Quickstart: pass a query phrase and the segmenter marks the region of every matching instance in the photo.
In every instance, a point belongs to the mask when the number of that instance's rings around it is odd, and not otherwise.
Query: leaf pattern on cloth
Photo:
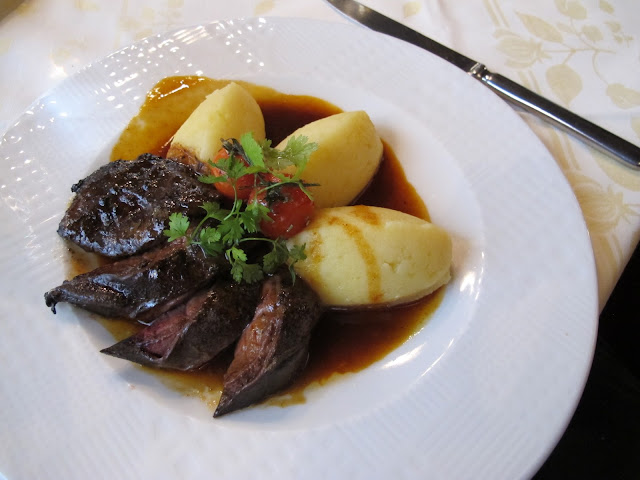
[[[559,12],[573,19],[578,20],[583,20],[587,18],[587,11],[584,7],[579,1],[571,0],[555,0],[556,6]]]
[[[604,39],[602,32],[599,28],[593,25],[586,25],[581,29],[581,33],[588,39],[592,42],[596,43]]]
[[[628,109],[640,106],[640,91],[625,87],[623,84],[615,83],[608,86],[606,93],[619,108]]]
[[[638,214],[640,210],[640,205],[630,205],[625,202],[623,191],[615,190],[612,185],[608,185],[606,190],[602,185],[590,178],[584,175],[574,174],[571,182],[577,197],[583,209],[584,216],[587,223],[592,234],[605,235],[614,228],[620,222],[628,222],[633,216]]]
[[[569,66],[565,64],[560,64],[549,67],[546,72],[546,78],[549,85],[554,93],[561,101],[565,105],[569,105],[574,98],[582,91],[582,80],[578,73]]]
[[[603,11],[609,14],[613,14],[615,11],[614,7],[608,2],[605,0],[600,0],[599,4],[599,8]]]
[[[83,41],[77,40],[72,40],[65,43],[65,45],[57,48],[52,51],[49,57],[51,61],[55,66],[63,71],[66,64],[73,63],[79,54],[79,53],[84,47]]]
[[[422,3],[418,1],[411,1],[409,2],[405,2],[403,5],[403,14],[404,18],[406,18],[410,17],[419,13],[422,7]]]
[[[259,16],[263,15],[269,12],[274,8],[275,4],[274,0],[263,0],[259,2],[258,2],[254,9],[254,15]]]
[[[593,151],[593,155],[598,165],[607,177],[617,185],[630,193],[636,192],[640,194],[640,175],[636,172],[630,172],[629,169],[615,162],[611,161],[608,157],[601,153]],[[632,215],[635,219],[629,217],[627,221],[618,223],[617,227],[628,227],[637,223],[638,216],[640,218],[640,213]],[[640,203],[640,196],[638,194],[636,202]],[[640,236],[640,228],[637,228],[638,233]]]
[[[496,35],[501,37],[497,47],[501,51],[506,54],[508,58],[507,63],[509,66],[518,69],[530,67],[535,63],[550,58],[550,56],[544,52],[542,43],[532,39],[527,39],[504,30],[496,33]]]
[[[556,43],[563,43],[563,37],[560,31],[554,26],[542,19],[536,16],[522,13],[517,13],[520,19],[528,31],[535,36],[543,40]]]
[[[621,240],[615,229],[621,224],[628,224],[640,215],[640,204],[629,204],[624,197],[624,193],[619,186],[610,184],[605,188],[602,184],[583,174],[576,172],[570,172],[566,174],[579,202],[590,233],[592,245],[595,253],[597,275],[600,283],[615,284],[619,272],[626,261],[624,253],[630,247],[621,245]],[[606,299],[609,293],[601,290],[600,295],[601,305]],[[632,246],[638,239],[631,238]]]

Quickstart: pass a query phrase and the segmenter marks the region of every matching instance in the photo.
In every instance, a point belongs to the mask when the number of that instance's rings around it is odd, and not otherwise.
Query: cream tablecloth
[[[511,78],[636,144],[640,144],[640,12],[635,0],[459,0],[455,1],[427,0],[415,1],[369,0],[364,3],[487,65],[490,69]],[[143,37],[179,27],[213,20],[252,16],[305,17],[340,22],[348,21],[320,0],[59,0],[3,0],[0,11],[0,131],[4,131],[40,95],[87,64]],[[527,122],[548,148],[566,175],[580,203],[589,229],[597,263],[600,302],[603,306],[638,241],[640,234],[640,173],[621,166],[554,128],[535,119],[526,118]]]

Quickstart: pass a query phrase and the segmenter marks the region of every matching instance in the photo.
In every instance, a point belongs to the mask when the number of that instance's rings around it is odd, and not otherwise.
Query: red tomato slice
[[[217,190],[223,195],[233,200],[237,191],[237,198],[244,200],[247,200],[250,196],[254,185],[255,175],[251,174],[243,175],[235,181],[236,192],[235,193],[231,181],[218,182],[214,184]],[[215,164],[224,159],[228,158],[228,152],[222,147],[217,153],[212,162]],[[215,176],[225,176],[225,172],[218,168],[210,166],[211,174]]]
[[[267,237],[273,239],[280,237],[289,238],[304,229],[309,222],[315,208],[313,201],[303,192],[299,186],[292,184],[285,184],[266,191],[257,189],[252,192],[249,202],[256,201],[270,209],[269,217],[272,221],[262,221],[260,225],[261,232]]]

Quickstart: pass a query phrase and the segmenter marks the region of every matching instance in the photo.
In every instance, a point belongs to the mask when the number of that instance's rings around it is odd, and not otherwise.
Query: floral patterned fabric
[[[508,77],[636,144],[640,143],[640,11],[636,2],[626,0],[466,0],[453,1],[433,0],[409,1],[369,0],[364,3],[487,65],[492,70]],[[306,17],[339,22],[348,21],[321,0],[130,0],[6,0],[0,7],[0,131],[6,130],[14,119],[45,91],[86,64],[138,39],[182,26],[220,19],[254,16]],[[550,151],[572,185],[589,229],[597,266],[600,305],[604,305],[640,237],[640,172],[622,166],[546,123],[523,114],[526,121]]]

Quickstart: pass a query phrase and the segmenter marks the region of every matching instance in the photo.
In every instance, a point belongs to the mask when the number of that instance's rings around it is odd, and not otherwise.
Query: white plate
[[[597,321],[595,268],[587,232],[576,200],[553,159],[515,113],[470,77],[419,49],[357,27],[312,21],[269,18],[212,23],[150,38],[117,52],[66,80],[32,106],[5,135],[0,146],[1,248],[2,264],[0,362],[1,401],[0,471],[8,478],[223,478],[517,478],[532,475],[559,439],[580,397],[591,361]],[[54,231],[70,196],[70,186],[104,161],[123,127],[138,109],[148,89],[161,78],[176,74],[195,74],[252,81],[288,92],[320,96],[347,110],[364,108],[400,158],[408,177],[429,206],[433,221],[447,228],[455,239],[453,279],[438,310],[420,332],[375,365],[309,394],[307,403],[286,407],[256,407],[215,420],[204,403],[177,395],[125,362],[99,354],[97,349],[110,344],[110,336],[83,313],[61,305],[57,317],[46,309],[42,294],[65,278],[64,247]]]

